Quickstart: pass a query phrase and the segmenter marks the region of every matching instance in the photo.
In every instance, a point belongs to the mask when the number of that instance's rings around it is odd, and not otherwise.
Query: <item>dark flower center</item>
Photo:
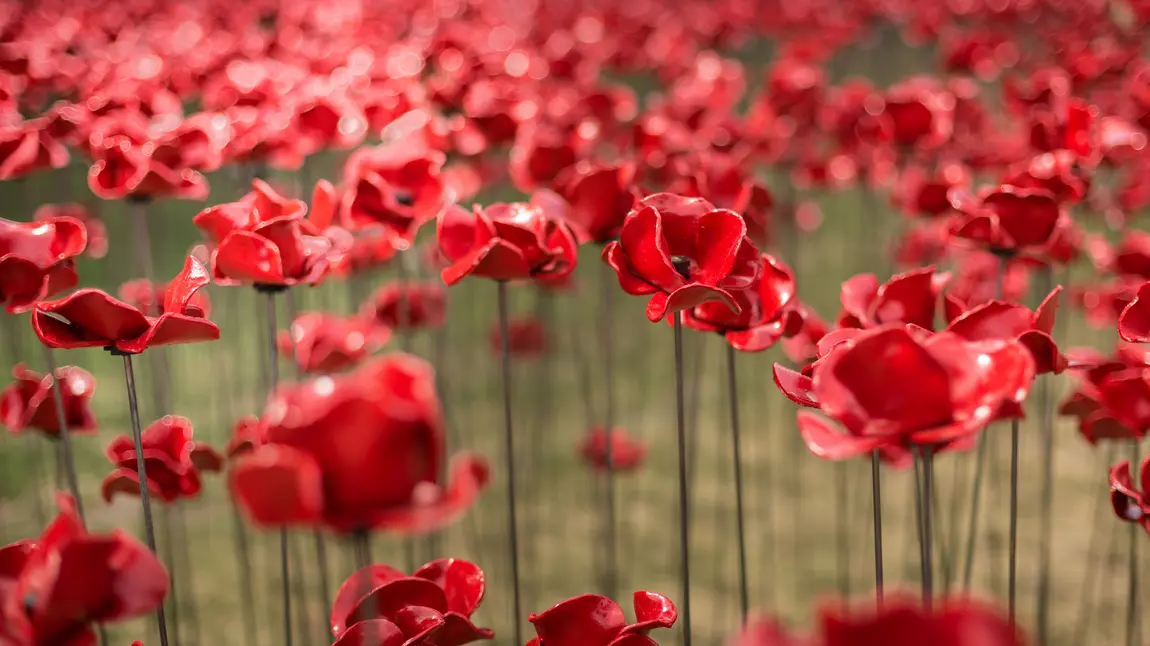
[[[414,205],[415,201],[414,195],[410,192],[397,190],[393,193],[393,197],[396,203],[406,207],[410,207]]]
[[[30,616],[32,615],[36,602],[36,596],[32,592],[26,593],[23,599],[23,605],[25,613]]]
[[[686,280],[690,280],[690,271],[691,261],[688,257],[679,255],[673,255],[670,259],[675,270],[680,276]]]

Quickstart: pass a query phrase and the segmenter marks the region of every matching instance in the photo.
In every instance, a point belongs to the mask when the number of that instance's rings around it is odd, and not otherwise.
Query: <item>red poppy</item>
[[[322,377],[300,384],[281,388],[271,400],[262,418],[266,428],[266,442],[238,461],[229,478],[233,495],[256,523],[263,525],[326,525],[345,532],[382,528],[399,533],[424,533],[447,525],[473,505],[488,479],[488,466],[481,458],[468,454],[457,456],[451,468],[450,482],[442,483],[440,473],[445,451],[442,419],[431,367],[416,357],[403,354],[386,355],[344,376]]]
[[[608,597],[586,594],[568,599],[537,615],[533,614],[528,617],[538,635],[527,646],[648,646],[656,643],[646,636],[652,629],[673,627],[678,617],[678,612],[671,600],[657,593],[644,591],[634,592],[633,599],[636,621],[628,625],[622,608]]]
[[[225,449],[226,456],[230,459],[251,451],[266,442],[266,425],[259,417],[252,415],[247,415],[238,420],[233,427],[232,436],[229,440]]]
[[[446,293],[441,284],[430,282],[393,282],[383,286],[366,302],[361,310],[361,316],[379,325],[395,330],[435,329],[444,326],[446,311]]]
[[[446,205],[447,199],[440,174],[445,158],[441,152],[407,142],[396,142],[384,146],[359,149],[348,161],[344,171],[348,189],[344,196],[341,216],[344,227],[352,231],[381,224],[389,234],[410,244],[422,226],[436,217]]]
[[[14,314],[28,311],[40,300],[76,285],[78,281],[73,259],[85,250],[88,235],[83,224],[74,218],[62,217],[45,222],[19,223],[0,218],[0,302],[4,303],[8,312]]]
[[[220,285],[253,284],[275,285],[316,284],[323,279],[329,267],[331,243],[321,231],[329,223],[304,218],[307,207],[304,201],[284,198],[262,180],[256,179],[253,183],[253,190],[238,201],[212,207],[201,212],[193,218],[193,223],[203,231],[216,246],[212,254],[212,275]]]
[[[1062,204],[1075,204],[1085,197],[1090,187],[1090,179],[1081,172],[1077,157],[1070,150],[1057,150],[1052,152],[1044,153],[1016,164],[1007,170],[1005,183],[1021,188],[1040,189],[1048,191]]]
[[[1053,194],[1043,189],[1022,188],[1005,184],[986,191],[977,199],[960,191],[952,194],[951,201],[960,214],[952,228],[952,236],[981,244],[992,250],[1013,253],[1040,254],[1048,251],[1063,230],[1071,223]]]
[[[1118,330],[1122,339],[1129,342],[1142,343],[1150,343],[1150,282],[1146,282],[1140,286],[1134,299],[1123,309],[1118,322]]]
[[[1022,305],[993,300],[963,312],[960,305],[948,300],[948,331],[970,341],[983,341],[995,339],[1015,339],[1027,347],[1034,359],[1037,374],[1060,373],[1067,367],[1067,359],[1059,350],[1051,335],[1056,321],[1059,300],[1062,289],[1060,285],[1054,289],[1034,312]]]
[[[33,329],[42,343],[53,348],[104,347],[131,354],[139,353],[150,347],[215,340],[219,339],[219,328],[203,316],[203,312],[190,302],[196,291],[210,282],[206,268],[193,258],[189,256],[182,272],[169,286],[165,294],[161,313],[156,317],[147,316],[138,309],[120,301],[97,289],[81,289],[60,300],[38,303],[32,315]]]
[[[760,265],[760,254],[746,235],[746,224],[740,216],[732,211],[717,209],[703,199],[662,193],[649,196],[638,202],[624,222],[619,241],[608,243],[601,257],[616,271],[622,290],[633,295],[652,295],[647,305],[647,315],[650,321],[661,321],[666,314],[689,309],[710,301],[719,301],[738,315],[743,310],[731,292],[751,288]]]
[[[302,153],[310,154],[330,148],[339,149],[348,149],[360,144],[366,134],[368,121],[356,103],[347,97],[332,92],[326,95],[310,96],[294,104],[294,130],[300,139],[299,146]]]
[[[796,301],[793,310],[802,321],[802,326],[796,334],[790,337],[784,336],[782,343],[784,353],[791,362],[798,364],[804,364],[818,357],[817,344],[828,332],[827,325],[815,311],[801,302]]]
[[[1150,455],[1142,460],[1139,470],[1139,483],[1136,487],[1133,481],[1129,461],[1123,461],[1112,467],[1109,474],[1111,492],[1110,497],[1115,514],[1122,521],[1139,523],[1146,532],[1150,535],[1150,500],[1145,498],[1145,492],[1150,492]]]
[[[903,82],[889,89],[886,94],[884,112],[892,127],[892,137],[894,142],[900,145],[922,147],[934,147],[945,143],[952,135],[955,103],[955,97],[931,77],[916,77]]]
[[[951,275],[947,272],[937,272],[933,266],[896,275],[880,286],[874,274],[859,274],[842,283],[840,298],[842,306],[837,323],[838,327],[870,328],[893,323],[912,324],[928,330],[933,330],[941,293],[949,281]]]
[[[58,438],[61,432],[56,411],[53,378],[28,370],[21,362],[12,369],[15,382],[0,392],[0,420],[14,435],[26,429],[38,430],[53,438]],[[74,366],[56,368],[55,377],[58,381],[63,403],[65,422],[69,433],[94,433],[97,427],[90,405],[96,386],[95,378],[85,370]]]
[[[61,513],[46,527],[40,539],[15,543],[0,549],[0,642],[25,646],[89,645],[98,643],[93,626],[142,616],[159,608],[169,589],[169,576],[162,563],[149,549],[122,529],[103,535],[91,535],[86,532],[71,498],[62,494],[57,497]]]
[[[642,466],[646,453],[646,446],[641,440],[631,437],[623,427],[613,427],[609,437],[604,427],[596,426],[589,431],[580,442],[578,449],[580,455],[597,471],[604,471],[611,467],[618,472],[630,471]],[[608,457],[608,441],[610,441],[610,457]]]
[[[199,171],[185,165],[178,155],[174,158],[168,158],[165,153],[171,150],[163,139],[154,141],[122,134],[108,135],[98,132],[89,148],[94,161],[88,172],[88,187],[100,199],[111,200],[130,198],[145,200],[166,197],[191,200],[202,200],[208,198],[209,188],[207,181]]]
[[[331,273],[337,276],[346,277],[358,274],[384,265],[394,258],[400,247],[406,247],[408,243],[393,236],[382,226],[377,225],[360,229],[353,233],[333,226],[327,230],[327,237],[333,241],[333,249],[337,252],[331,262]],[[333,232],[342,232],[336,235],[345,239],[341,242]]]
[[[165,294],[171,283],[151,283],[146,279],[137,279],[126,282],[120,286],[117,295],[121,301],[146,313],[152,314],[161,309],[163,305]],[[199,311],[206,318],[211,316],[211,305],[207,292],[203,290],[199,290],[192,295],[188,302],[188,307]]]
[[[149,425],[141,435],[149,493],[165,502],[174,502],[180,499],[197,497],[201,491],[200,471],[217,472],[222,468],[223,458],[206,443],[193,441],[193,428],[189,419],[183,417],[167,415]],[[102,482],[102,494],[105,501],[110,502],[116,494],[140,495],[140,482],[137,471],[137,454],[131,436],[121,435],[113,439],[106,449],[108,460],[117,467]]]
[[[581,142],[578,134],[569,128],[550,125],[537,121],[529,127],[519,127],[515,143],[510,152],[509,173],[514,185],[526,194],[539,188],[549,186],[565,171],[574,165],[583,155],[586,142]]]
[[[47,168],[62,168],[68,165],[69,157],[67,148],[50,135],[45,121],[37,119],[14,125],[0,127],[0,180],[11,180],[35,171]]]
[[[1102,357],[1092,350],[1088,353],[1076,352],[1077,361],[1070,366],[1078,373],[1077,387],[1060,405],[1058,413],[1078,419],[1079,431],[1088,442],[1095,444],[1101,440],[1117,439],[1122,440],[1141,438],[1150,428],[1150,418],[1145,411],[1150,409],[1149,363],[1145,352],[1132,345],[1120,345],[1113,358]]]
[[[437,225],[437,237],[440,250],[452,264],[441,272],[442,280],[450,286],[471,275],[502,281],[531,279],[555,281],[571,274],[577,262],[577,245],[574,233],[564,219],[562,201],[553,194],[541,192],[535,194],[529,203],[495,203],[484,208],[476,205],[471,212],[457,206],[451,206],[440,216]]]
[[[103,221],[89,210],[85,205],[77,203],[63,203],[59,204],[44,204],[38,207],[33,216],[34,222],[52,222],[60,218],[72,218],[83,224],[87,235],[87,245],[84,253],[89,257],[95,259],[103,258],[106,254],[108,249],[108,235]]]
[[[570,168],[559,180],[559,192],[569,204],[567,219],[580,242],[605,243],[618,237],[625,217],[639,197],[634,186],[636,170],[634,164],[627,163],[611,164],[597,164],[582,160]]]
[[[345,317],[321,312],[305,312],[296,317],[288,331],[281,331],[276,339],[281,354],[293,358],[302,371],[309,373],[323,373],[340,372],[361,362],[385,344],[391,335],[389,328],[373,325],[358,317]]]
[[[542,321],[533,317],[512,318],[508,323],[508,351],[512,357],[521,358],[536,358],[547,352],[548,348],[547,334]],[[490,328],[489,337],[489,346],[497,356],[502,352],[502,337],[499,325],[495,324]]]
[[[485,574],[477,565],[461,559],[445,558],[432,561],[420,567],[410,577],[387,565],[373,565],[362,568],[349,577],[340,588],[333,604],[331,619],[332,632],[342,646],[357,646],[363,642],[361,635],[383,633],[385,637],[380,643],[389,646],[424,644],[431,646],[458,646],[495,637],[493,630],[476,627],[470,616],[479,608],[485,593]]]
[[[899,175],[895,198],[895,202],[906,215],[932,218],[951,215],[953,211],[949,196],[951,190],[964,189],[970,182],[970,170],[961,164],[946,164],[933,172],[929,172],[916,165],[909,167]]]
[[[739,307],[739,312],[735,313],[724,303],[717,301],[706,302],[683,312],[683,324],[700,331],[721,333],[735,349],[747,352],[759,352],[771,348],[779,339],[800,333],[803,325],[801,314],[793,306],[795,294],[795,279],[789,267],[768,254],[760,254],[758,272],[750,289],[732,290],[731,295]]]
[[[803,411],[798,414],[800,431],[811,453],[826,459],[841,460],[885,448],[906,449],[915,444],[933,444],[943,448],[954,442],[966,442],[1003,411],[1009,411],[1026,397],[1035,374],[1034,361],[1025,346],[1014,340],[970,342],[946,332],[933,335],[913,327],[898,325],[857,333],[820,358],[806,383],[790,384],[784,391],[791,399],[813,403],[846,429],[843,433],[823,418]]]

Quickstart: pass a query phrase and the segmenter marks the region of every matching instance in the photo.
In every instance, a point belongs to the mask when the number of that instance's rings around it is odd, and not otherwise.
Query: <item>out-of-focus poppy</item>
[[[1135,297],[1125,308],[1120,315],[1118,323],[1118,330],[1122,339],[1129,342],[1144,343],[1150,343],[1150,282],[1146,282],[1139,287]]]
[[[980,244],[993,251],[1041,256],[1049,251],[1063,230],[1070,226],[1070,222],[1053,194],[1044,189],[1015,187],[1011,185],[1002,185],[984,192],[978,199],[959,191],[951,193],[951,203],[960,214],[952,226],[952,233],[954,237]]]
[[[535,358],[547,352],[548,348],[547,333],[542,321],[533,317],[512,318],[508,323],[508,351],[512,357],[521,358]],[[501,353],[503,340],[499,325],[495,324],[490,328],[489,337],[489,347],[497,356]]]
[[[150,424],[142,433],[141,442],[146,469],[148,492],[164,502],[197,497],[201,488],[200,471],[218,472],[222,468],[223,458],[206,443],[193,441],[193,425],[186,417],[168,415]],[[106,502],[110,502],[115,495],[123,493],[139,495],[141,486],[137,470],[137,455],[133,439],[125,434],[112,439],[106,450],[107,457],[116,468],[102,482],[102,494]]]
[[[344,195],[341,216],[344,227],[353,231],[380,224],[393,236],[410,244],[421,227],[436,217],[446,205],[446,194],[440,173],[445,159],[442,153],[419,146],[394,142],[375,148],[367,148],[357,151],[348,161],[344,171],[348,189]]]
[[[560,193],[568,203],[567,219],[580,242],[605,243],[618,237],[624,220],[638,198],[634,184],[636,170],[634,165],[629,163],[609,164],[596,164],[586,161],[581,161],[570,168],[561,176],[558,184]]]
[[[444,325],[446,312],[446,292],[442,285],[434,282],[392,282],[383,286],[370,297],[361,309],[360,315],[375,323],[396,331],[439,328]]]
[[[596,426],[590,430],[579,443],[578,452],[591,467],[598,471],[604,471],[611,467],[614,471],[624,472],[636,469],[642,465],[646,454],[646,446],[639,439],[631,437],[623,427],[613,427],[609,435],[603,426]]]
[[[963,312],[958,306],[952,307],[948,300],[948,316],[949,324],[946,330],[970,341],[983,341],[995,339],[1016,339],[1029,349],[1034,359],[1037,373],[1060,373],[1067,367],[1067,359],[1059,350],[1052,336],[1057,314],[1059,300],[1062,288],[1057,286],[1034,311],[1021,305],[994,300]]]
[[[62,430],[59,423],[52,377],[31,371],[22,364],[17,364],[13,369],[14,382],[0,392],[0,421],[14,434],[29,429],[37,430],[52,438],[58,438]],[[63,404],[64,418],[69,433],[94,433],[98,427],[90,406],[96,387],[95,378],[87,371],[74,366],[65,366],[55,369]]]
[[[84,253],[90,258],[97,259],[103,258],[106,254],[108,249],[108,236],[104,222],[84,205],[79,203],[62,203],[58,204],[44,204],[38,207],[33,216],[34,222],[51,222],[63,217],[72,218],[82,223],[86,231],[87,237],[87,245]]]
[[[324,373],[339,372],[358,364],[384,345],[391,336],[390,329],[370,323],[358,317],[344,317],[324,312],[305,312],[296,317],[287,331],[281,331],[276,339],[281,354],[293,358],[302,371],[309,373]]]
[[[87,242],[85,226],[79,221],[67,216],[44,222],[21,223],[0,219],[0,302],[4,302],[7,312],[14,314],[28,311],[40,300],[76,285],[78,281],[73,259],[85,250]]]
[[[1150,535],[1150,501],[1145,498],[1146,492],[1150,492],[1150,455],[1142,460],[1139,469],[1139,483],[1136,487],[1131,475],[1131,466],[1129,461],[1123,461],[1112,467],[1109,474],[1109,479],[1111,490],[1110,496],[1114,512],[1121,521],[1138,523]]]
[[[874,274],[859,274],[843,282],[840,293],[841,309],[838,320],[838,327],[870,328],[893,323],[911,324],[933,331],[940,302],[940,294],[950,280],[950,274],[946,272],[937,272],[933,266],[896,275],[880,286]]]

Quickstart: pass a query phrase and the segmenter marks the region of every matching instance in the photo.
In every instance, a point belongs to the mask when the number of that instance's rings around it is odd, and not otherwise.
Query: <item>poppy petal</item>
[[[229,483],[234,497],[255,523],[263,525],[307,524],[319,520],[323,507],[323,476],[318,464],[307,454],[292,448],[268,444],[245,456],[230,472]]]
[[[60,348],[75,348],[108,345],[117,340],[135,338],[146,332],[150,326],[148,320],[139,310],[113,298],[104,292],[96,289],[82,289],[60,300],[37,304],[32,316],[32,325],[39,339],[49,347]]]
[[[165,289],[163,311],[167,313],[183,314],[189,302],[197,291],[210,283],[210,277],[205,267],[193,256],[188,256],[182,271]]]
[[[935,287],[934,267],[928,267],[896,276],[879,288],[874,300],[871,313],[876,324],[895,323],[915,324],[925,329],[934,329],[934,322],[938,293]]]
[[[376,588],[361,598],[347,618],[347,624],[352,625],[360,621],[375,618],[387,618],[399,623],[396,616],[399,611],[409,606],[422,606],[441,613],[446,611],[446,598],[442,590],[433,583],[424,579],[412,577],[405,577],[390,581]]]
[[[716,301],[722,302],[734,313],[738,314],[741,310],[738,304],[730,293],[724,289],[696,283],[691,283],[678,288],[668,294],[659,293],[654,295],[648,302],[647,311],[648,319],[653,322],[659,322],[666,314],[675,313],[692,308],[707,302]]]
[[[669,598],[657,593],[645,591],[636,591],[633,595],[633,602],[636,615],[636,622],[625,627],[622,632],[645,634],[650,630],[656,628],[671,628],[675,623],[678,617],[678,612],[674,604]]]
[[[890,440],[875,437],[867,438],[853,436],[843,431],[833,428],[823,417],[801,410],[797,415],[799,430],[804,442],[811,453],[820,458],[837,461],[844,460],[868,454],[886,444]]]
[[[716,285],[732,271],[741,244],[750,244],[746,237],[746,224],[743,218],[732,211],[720,209],[705,214],[699,218],[697,233],[695,259],[698,264],[697,276],[691,276],[704,284]]]
[[[394,621],[408,639],[404,646],[419,646],[426,643],[430,637],[435,636],[434,642],[438,645],[438,640],[439,631],[445,626],[445,618],[433,608],[416,605],[409,605],[400,609],[395,613]]]
[[[447,598],[447,610],[469,617],[481,603],[485,592],[485,574],[477,565],[463,559],[445,558],[432,561],[417,569],[413,576],[427,579],[435,583],[443,589]]]
[[[358,622],[338,636],[333,646],[404,646],[406,640],[404,634],[396,624],[386,619],[371,619]]]
[[[1124,308],[1119,318],[1118,329],[1120,335],[1123,340],[1134,343],[1150,343],[1150,282],[1146,282],[1139,288],[1135,298]]]
[[[616,272],[620,286],[629,295],[646,295],[654,293],[659,289],[632,273],[627,265],[625,253],[618,242],[612,241],[605,246],[601,258]]]
[[[416,502],[410,507],[387,511],[374,517],[375,524],[394,532],[407,535],[424,533],[445,527],[453,522],[474,505],[479,495],[487,486],[490,475],[487,461],[478,455],[460,454],[452,460],[449,485],[430,502]]]
[[[333,603],[330,617],[332,634],[338,637],[348,628],[347,619],[367,594],[379,587],[391,581],[406,578],[405,574],[390,566],[382,564],[376,564],[361,568],[348,577],[340,587]]]
[[[274,285],[285,284],[286,277],[280,251],[271,240],[252,232],[236,230],[227,236],[213,253],[213,274],[219,277],[247,283],[260,283]]]
[[[476,641],[494,639],[494,631],[488,628],[480,628],[475,626],[467,616],[454,612],[447,612],[443,617],[444,624],[436,633],[434,639],[436,646],[462,646]]]
[[[840,292],[840,303],[845,312],[856,318],[865,326],[871,325],[870,318],[870,313],[879,289],[879,280],[874,274],[858,274],[843,282]]]
[[[813,408],[819,408],[818,402],[815,398],[813,379],[776,363],[773,366],[774,383],[788,399],[802,406]]]
[[[450,266],[442,271],[441,276],[446,285],[452,285],[472,274],[501,281],[529,278],[532,270],[520,250],[501,239],[496,238],[466,254]]]
[[[541,641],[548,646],[608,646],[624,627],[626,623],[623,611],[612,599],[598,595],[586,594],[568,599],[537,615],[531,614],[528,619],[533,625]]]
[[[629,215],[624,222],[618,243],[623,252],[626,265],[635,276],[663,290],[673,289],[683,284],[685,280],[676,271],[671,261],[670,247],[664,236],[662,215],[655,208],[645,207]]]

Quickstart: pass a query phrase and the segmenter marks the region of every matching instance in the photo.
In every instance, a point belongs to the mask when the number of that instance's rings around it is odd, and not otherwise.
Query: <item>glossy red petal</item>
[[[333,602],[330,619],[330,623],[332,634],[338,637],[348,628],[347,620],[363,598],[377,588],[389,582],[408,577],[403,573],[389,565],[377,564],[361,568],[348,577],[340,587]]]
[[[678,611],[674,604],[669,598],[657,593],[645,591],[638,591],[633,594],[633,603],[636,616],[636,621],[623,629],[622,633],[634,633],[645,634],[649,631],[656,628],[671,628],[678,619]]]
[[[773,367],[773,375],[775,384],[788,399],[802,406],[813,408],[819,408],[818,402],[815,398],[813,379],[775,363]]]
[[[165,289],[163,304],[163,312],[170,313],[183,314],[188,304],[197,291],[210,283],[210,277],[206,268],[194,256],[188,256],[182,271]]]
[[[843,282],[840,293],[840,300],[843,310],[866,326],[873,325],[870,319],[871,310],[878,292],[879,284],[877,277],[872,274],[859,274]]]
[[[742,217],[729,210],[717,210],[705,214],[699,218],[696,242],[695,260],[698,266],[697,274],[691,277],[706,284],[714,285],[731,273],[739,249],[742,244],[751,244],[746,239],[746,225]]]
[[[273,285],[282,285],[287,281],[279,250],[273,242],[264,237],[248,231],[236,230],[224,239],[212,254],[212,270],[215,277],[246,283],[259,283]]]
[[[871,314],[876,324],[897,323],[914,324],[928,330],[934,329],[935,312],[938,298],[935,282],[934,267],[929,267],[896,276],[879,288],[872,305]]]
[[[453,285],[469,275],[475,275],[501,281],[523,279],[531,277],[531,269],[521,251],[516,247],[501,239],[496,238],[466,254],[449,267],[442,271],[441,276],[446,285]]]
[[[432,561],[417,569],[413,576],[427,579],[435,583],[443,589],[447,598],[447,610],[469,616],[476,610],[482,601],[485,591],[485,574],[477,565],[461,559],[445,558]]]
[[[395,613],[394,621],[408,639],[404,646],[419,646],[423,644],[437,644],[440,631],[445,627],[446,620],[439,612],[432,608],[418,605],[409,605],[400,609]]]
[[[109,345],[116,340],[133,339],[147,332],[150,326],[146,317],[138,310],[97,289],[82,289],[60,300],[38,304],[32,316],[32,325],[39,339],[49,347],[62,348],[76,348]]]
[[[474,625],[469,617],[455,612],[448,612],[443,615],[443,626],[434,634],[433,641],[436,646],[462,646],[476,641],[494,639],[494,631],[488,628],[480,628]]]
[[[353,625],[360,621],[376,618],[385,618],[397,621],[396,616],[399,611],[410,606],[421,606],[441,613],[446,611],[446,598],[442,590],[432,582],[420,578],[406,577],[387,582],[362,597],[347,618],[347,625]]]
[[[318,521],[322,513],[324,498],[322,473],[314,460],[307,454],[291,448],[269,444],[259,448],[239,461],[232,469],[229,475],[230,488],[237,502],[255,523],[266,525],[282,525],[309,524]]]
[[[333,646],[404,646],[406,642],[405,636],[396,624],[386,619],[371,619],[358,622],[344,632],[338,634]]]
[[[606,263],[616,272],[620,286],[624,292],[633,295],[647,295],[657,292],[658,288],[632,273],[627,262],[626,255],[619,243],[612,241],[605,246],[601,255],[602,260]]]
[[[114,344],[120,350],[131,353],[139,353],[150,347],[211,341],[220,339],[219,327],[206,319],[175,314],[162,314],[145,334],[137,338],[118,341]]]
[[[451,205],[437,218],[437,239],[440,250],[449,261],[456,262],[466,257],[478,243],[485,244],[491,236],[486,234],[480,235],[477,229],[481,228],[476,213],[456,205]]]
[[[628,272],[643,281],[651,284],[662,290],[671,290],[684,284],[684,279],[676,271],[671,261],[671,250],[664,235],[662,215],[656,209],[647,207],[633,212],[625,219],[617,246],[621,248]]]
[[[809,451],[817,457],[835,461],[844,460],[868,454],[888,443],[886,438],[866,438],[853,436],[842,430],[834,428],[823,417],[800,410],[797,416],[799,431]]]
[[[725,337],[727,341],[734,349],[744,352],[760,352],[770,349],[784,336],[786,331],[785,326],[788,320],[785,316],[780,319],[756,326],[746,330],[726,332]]]
[[[729,292],[723,289],[701,284],[691,283],[675,289],[669,293],[658,293],[653,295],[649,301],[646,310],[647,316],[650,321],[655,322],[662,320],[664,316],[693,308],[704,303],[715,301],[725,304],[730,310],[736,314],[740,312],[740,306]]]
[[[618,605],[610,599],[599,595],[586,594],[566,600],[539,614],[529,616],[529,620],[533,625],[539,637],[546,646],[608,646],[619,634],[626,624],[624,613]]]
[[[1150,281],[1140,286],[1135,298],[1123,310],[1119,318],[1118,329],[1121,338],[1127,342],[1140,343],[1150,343]]]

